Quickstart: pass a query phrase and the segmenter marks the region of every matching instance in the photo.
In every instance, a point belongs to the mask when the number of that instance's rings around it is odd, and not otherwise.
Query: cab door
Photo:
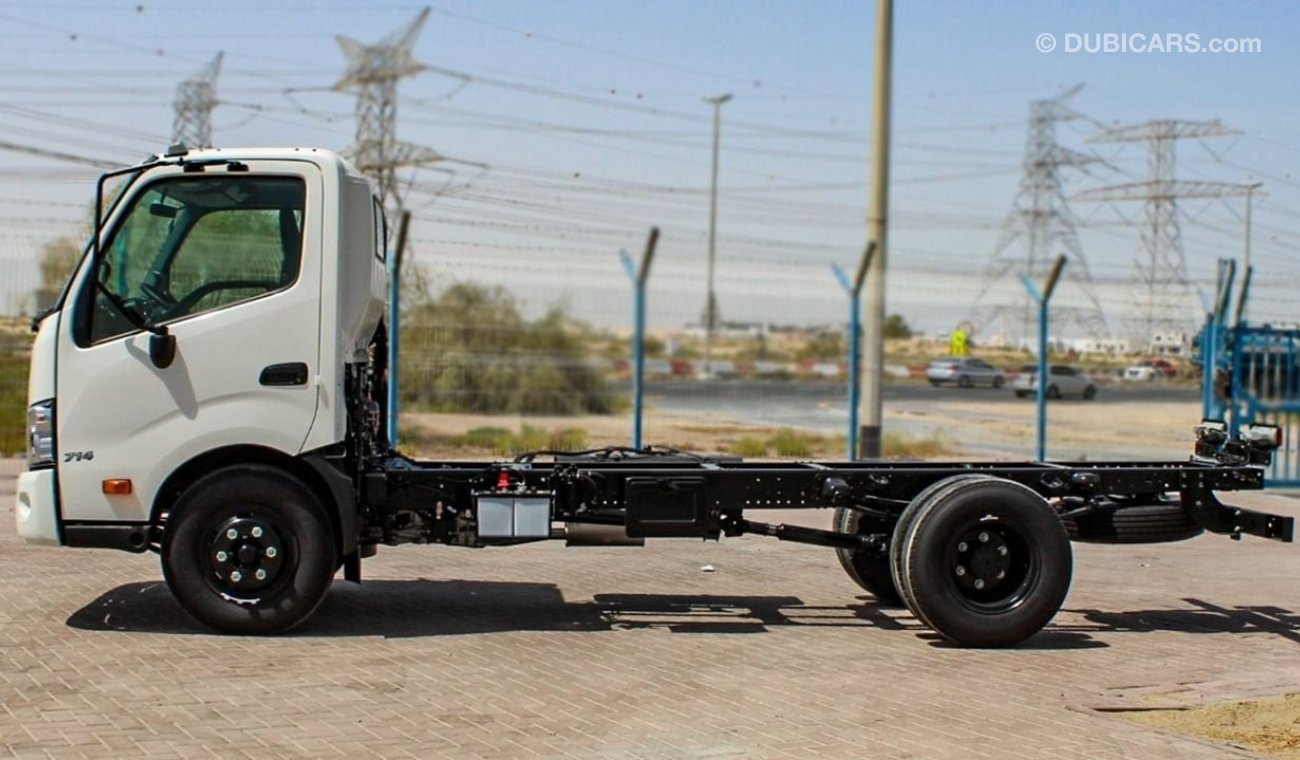
[[[254,445],[293,455],[299,453],[317,410],[321,279],[320,172],[307,162],[261,161],[187,172],[173,166],[150,171],[123,201],[121,211],[101,239],[101,256],[85,264],[60,327],[56,406],[60,503],[64,521],[148,521],[156,490],[171,472],[197,455],[223,447]],[[150,332],[139,329],[138,322],[165,327],[176,340],[175,358],[168,367],[155,366],[149,355]],[[131,480],[130,493],[105,493],[107,480]]]

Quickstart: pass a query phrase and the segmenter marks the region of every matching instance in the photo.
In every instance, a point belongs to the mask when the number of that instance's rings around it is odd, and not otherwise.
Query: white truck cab
[[[383,215],[369,184],[349,163],[325,149],[171,150],[117,175],[123,183],[62,297],[36,330],[29,383],[30,469],[18,478],[17,532],[30,543],[145,549],[150,541],[149,527],[196,478],[232,461],[277,461],[338,445],[346,436],[345,365],[363,360],[382,317],[386,286]]]

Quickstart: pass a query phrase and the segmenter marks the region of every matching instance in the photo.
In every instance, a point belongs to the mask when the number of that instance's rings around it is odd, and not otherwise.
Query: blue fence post
[[[1235,261],[1228,259],[1219,259],[1213,303],[1204,304],[1207,311],[1207,321],[1202,340],[1201,352],[1203,377],[1202,381],[1203,419],[1227,420],[1226,399],[1218,399],[1214,385],[1216,374],[1221,362],[1225,362],[1228,355],[1226,342],[1234,331],[1226,328],[1225,321],[1231,297],[1231,291],[1236,269]],[[1239,316],[1243,307],[1242,303],[1247,296],[1247,290],[1243,287],[1238,306]]]
[[[858,445],[857,441],[859,414],[860,384],[860,344],[861,340],[860,329],[860,300],[846,272],[837,264],[832,264],[833,272],[849,296],[849,318],[848,322],[849,336],[848,399],[847,460],[852,461],[857,458]]]
[[[861,292],[871,260],[874,256],[876,248],[875,242],[870,242],[865,250],[854,278],[851,282],[847,273],[836,263],[832,263],[832,271],[849,297],[849,318],[848,322],[849,338],[848,399],[848,412],[847,458],[850,462],[859,459],[859,408],[861,393]]]
[[[634,330],[632,342],[633,366],[633,417],[632,448],[637,449],[642,448],[643,434],[643,413],[645,338],[646,286],[660,230],[655,227],[650,230],[639,268],[635,267],[626,250],[620,250],[619,255],[623,266],[634,287]]]
[[[401,268],[410,220],[410,212],[403,210],[400,217],[399,226],[393,253],[386,261],[389,276],[388,291],[388,315],[389,333],[387,362],[388,366],[387,413],[387,435],[390,448],[397,449],[398,443],[399,387],[400,299],[400,282]]]
[[[1050,299],[1067,258],[1062,254],[1056,260],[1041,292],[1027,274],[1021,274],[1020,278],[1030,297],[1036,301],[1038,306],[1038,349],[1036,393],[1036,460],[1046,461],[1046,390],[1050,382],[1047,361],[1049,320],[1048,316]]]

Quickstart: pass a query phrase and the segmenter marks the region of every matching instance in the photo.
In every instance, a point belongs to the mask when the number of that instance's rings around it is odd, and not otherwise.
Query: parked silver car
[[[968,357],[948,357],[948,358],[932,361],[927,370],[927,378],[932,385],[937,386],[947,383],[952,383],[959,387],[969,387],[984,385],[996,388],[1002,387],[1006,378],[1002,371],[980,359]]]
[[[1063,365],[1050,365],[1049,370],[1049,382],[1046,388],[1046,397],[1056,399],[1066,397],[1077,397],[1087,400],[1095,398],[1097,390],[1091,379],[1076,368]],[[1025,365],[1013,381],[1013,387],[1017,396],[1023,398],[1037,394],[1037,365]]]

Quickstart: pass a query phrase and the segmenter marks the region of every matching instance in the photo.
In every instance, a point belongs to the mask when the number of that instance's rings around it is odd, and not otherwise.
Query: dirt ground
[[[1192,426],[1200,419],[1198,404],[1121,402],[1098,403],[1066,402],[1049,407],[1049,458],[1057,460],[1154,459],[1182,458],[1191,452]],[[1035,432],[1034,406],[1017,400],[903,402],[885,410],[885,431],[898,430],[904,438],[919,439],[939,436],[951,453],[943,458],[963,457],[1007,460],[1032,458]],[[576,427],[587,431],[590,446],[627,444],[631,431],[630,418],[625,415],[558,417],[407,412],[403,416],[404,425],[427,436],[457,436],[484,425],[516,430],[525,424],[550,431]],[[738,438],[770,431],[724,415],[677,416],[649,409],[645,417],[646,443],[698,452],[725,452]],[[482,452],[434,450],[410,440],[414,454],[431,457],[466,458]]]
[[[1235,744],[1285,760],[1300,760],[1300,693],[1293,693],[1278,698],[1214,704],[1187,708],[1132,712],[1129,717],[1139,723]]]

